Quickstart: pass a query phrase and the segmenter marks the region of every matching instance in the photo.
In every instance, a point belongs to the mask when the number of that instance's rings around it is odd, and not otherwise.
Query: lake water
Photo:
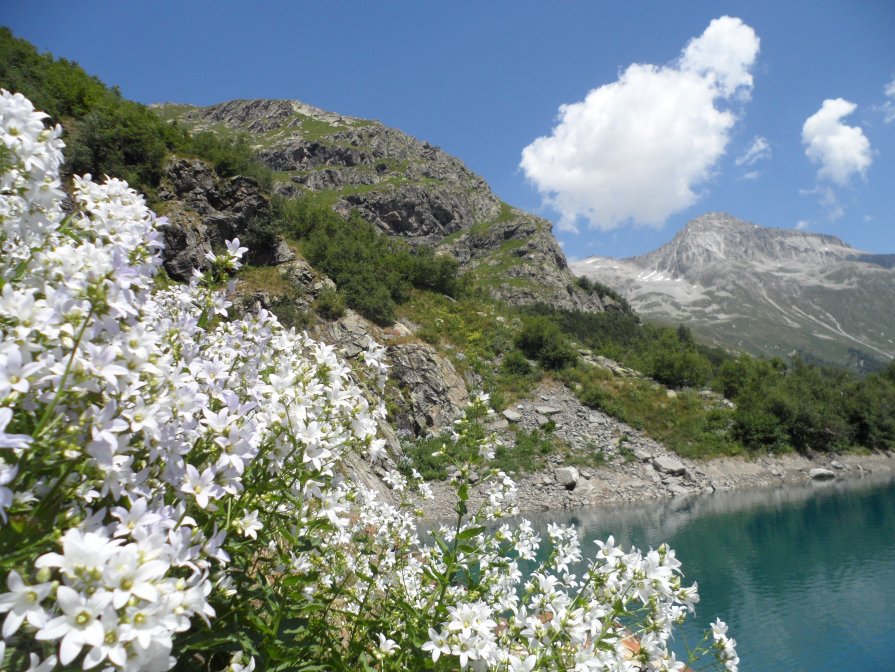
[[[887,478],[799,488],[714,495],[684,500],[677,499],[638,505],[526,516],[545,531],[549,521],[576,525],[582,534],[586,553],[594,547],[592,541],[612,534],[625,546],[635,545],[643,550],[667,540],[682,562],[688,584],[698,580],[701,599],[694,619],[677,638],[697,642],[703,629],[718,615],[730,625],[729,633],[737,640],[742,672],[895,672],[895,480]]]

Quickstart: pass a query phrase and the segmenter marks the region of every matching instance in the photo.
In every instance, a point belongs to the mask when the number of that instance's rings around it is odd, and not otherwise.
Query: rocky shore
[[[532,473],[511,474],[518,487],[518,500],[521,513],[557,510],[571,510],[601,505],[694,496],[726,491],[797,486],[814,483],[855,479],[895,472],[895,453],[820,455],[813,458],[797,454],[715,458],[710,460],[692,460],[680,457],[635,429],[599,412],[582,407],[567,388],[556,384],[541,386],[534,397],[496,416],[491,426],[500,433],[513,425],[526,431],[550,422],[555,425],[554,434],[568,444],[573,452],[590,450],[603,453],[600,466],[580,466],[564,462],[560,456],[551,456],[543,468]],[[430,483],[435,500],[420,503],[427,516],[434,519],[451,516],[455,502],[455,492],[447,480]],[[472,486],[471,498],[474,505],[484,496],[483,487]]]

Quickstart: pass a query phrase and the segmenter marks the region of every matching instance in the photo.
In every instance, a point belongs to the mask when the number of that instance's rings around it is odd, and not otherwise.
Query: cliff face
[[[873,255],[855,249],[836,237],[793,230],[768,228],[745,222],[723,213],[709,213],[690,222],[669,243],[650,253],[629,259],[592,258],[573,263],[573,271],[616,287],[643,316],[667,322],[682,322],[719,345],[756,354],[787,356],[796,352],[860,370],[870,368],[895,356],[895,312],[895,255]]]
[[[248,134],[261,160],[276,173],[278,192],[287,197],[310,197],[346,216],[353,210],[378,227],[384,234],[402,238],[414,244],[428,244],[456,257],[465,268],[473,271],[495,297],[515,305],[545,301],[562,308],[601,311],[604,307],[599,298],[578,288],[548,222],[502,204],[483,179],[468,169],[461,161],[438,148],[378,123],[325,111],[297,101],[271,100],[237,100],[205,108],[167,107],[164,114],[198,130]]]

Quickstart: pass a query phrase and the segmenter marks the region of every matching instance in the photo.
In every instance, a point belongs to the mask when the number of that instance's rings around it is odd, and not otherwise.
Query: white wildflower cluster
[[[42,117],[22,95],[1,93],[0,120],[6,152],[0,203],[3,284],[0,293],[0,512],[8,537],[60,533],[60,551],[40,554],[29,570],[23,548],[21,570],[7,574],[8,592],[0,597],[4,639],[20,647],[49,651],[64,666],[80,658],[85,670],[102,665],[128,669],[169,669],[173,634],[189,629],[192,616],[211,617],[211,573],[230,561],[224,542],[228,531],[214,512],[237,503],[228,527],[244,536],[256,539],[265,508],[283,516],[307,500],[319,502],[317,514],[337,522],[345,505],[328,500],[321,489],[344,447],[360,443],[373,448],[379,408],[370,408],[331,349],[281,329],[267,312],[210,327],[229,306],[196,283],[152,294],[153,277],[160,263],[160,224],[135,192],[116,179],[97,185],[89,177],[75,178],[67,215],[58,175],[62,146],[59,129],[44,130]],[[302,470],[291,486],[292,506],[243,498],[247,469],[260,460],[266,475]],[[222,269],[236,269],[244,249],[234,240],[219,259]],[[50,529],[30,530],[24,527],[31,517],[51,521]],[[46,575],[38,584],[29,584],[22,574]],[[373,349],[370,361],[381,363]]]
[[[712,634],[714,642],[714,651],[716,656],[723,664],[728,672],[738,672],[739,658],[735,650],[736,640],[727,636],[728,626],[718,618],[712,625]]]
[[[198,272],[192,284],[154,291],[163,223],[123,181],[76,178],[67,197],[59,181],[62,141],[23,96],[0,92],[0,557],[0,669],[168,670],[180,660],[203,660],[205,668],[249,672],[297,660],[319,669],[430,669],[434,660],[442,667],[504,670],[565,669],[615,671],[684,669],[667,649],[672,629],[697,602],[696,587],[683,587],[675,554],[664,546],[648,553],[622,552],[609,538],[580,578],[572,572],[583,556],[575,530],[551,526],[548,557],[524,580],[519,563],[536,561],[542,542],[528,522],[493,529],[494,520],[517,513],[515,483],[487,465],[496,447],[479,422],[489,412],[486,395],[474,398],[467,417],[456,425],[450,452],[456,457],[457,521],[424,535],[410,494],[432,495],[416,472],[388,470],[383,440],[375,437],[386,410],[363,392],[385,385],[385,350],[371,341],[353,371],[330,348],[282,327],[268,311],[237,318],[222,293],[212,292]],[[342,458],[352,451],[378,464],[385,462],[391,501],[346,479]],[[210,261],[215,283],[239,267],[244,249],[236,239]],[[734,644],[720,621],[713,627],[717,660],[736,671]],[[486,494],[472,511],[469,488],[474,475]],[[234,633],[225,642],[214,629]]]

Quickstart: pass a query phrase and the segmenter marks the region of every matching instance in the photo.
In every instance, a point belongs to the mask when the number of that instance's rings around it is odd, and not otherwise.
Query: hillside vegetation
[[[281,236],[318,271],[335,281],[336,289],[317,298],[317,315],[330,319],[341,317],[347,305],[381,326],[400,318],[417,326],[413,338],[429,342],[454,361],[459,370],[474,373],[498,410],[526,395],[538,380],[551,377],[573,388],[582,403],[623,420],[687,457],[743,453],[797,451],[883,450],[895,448],[895,364],[866,377],[800,360],[765,359],[733,354],[697,343],[686,327],[662,327],[644,323],[612,288],[581,279],[575,287],[617,307],[603,312],[558,309],[545,305],[511,306],[496,300],[490,289],[494,282],[522,282],[511,273],[519,262],[513,241],[487,264],[463,270],[456,258],[419,241],[414,244],[383,234],[357,210],[345,217],[329,208],[335,201],[333,190],[288,197],[274,192],[279,175],[257,159],[258,144],[238,132],[187,131],[166,108],[164,118],[151,109],[126,99],[73,63],[39,52],[4,29],[0,31],[0,87],[24,93],[66,129],[69,174],[85,172],[122,177],[151,195],[157,193],[165,163],[172,155],[203,158],[221,175],[252,175],[265,191],[272,207],[250,223],[244,243],[263,247]],[[491,228],[505,226],[513,214],[508,205],[499,203],[497,213],[443,239],[450,245],[463,235],[487,236]],[[277,281],[272,273],[246,268],[255,291]],[[618,375],[593,357],[606,357],[643,375]],[[542,454],[543,444],[530,437],[516,437],[523,453]],[[292,324],[304,327],[313,317],[291,311]],[[520,461],[536,467],[537,459]],[[315,127],[321,136],[329,130]]]

